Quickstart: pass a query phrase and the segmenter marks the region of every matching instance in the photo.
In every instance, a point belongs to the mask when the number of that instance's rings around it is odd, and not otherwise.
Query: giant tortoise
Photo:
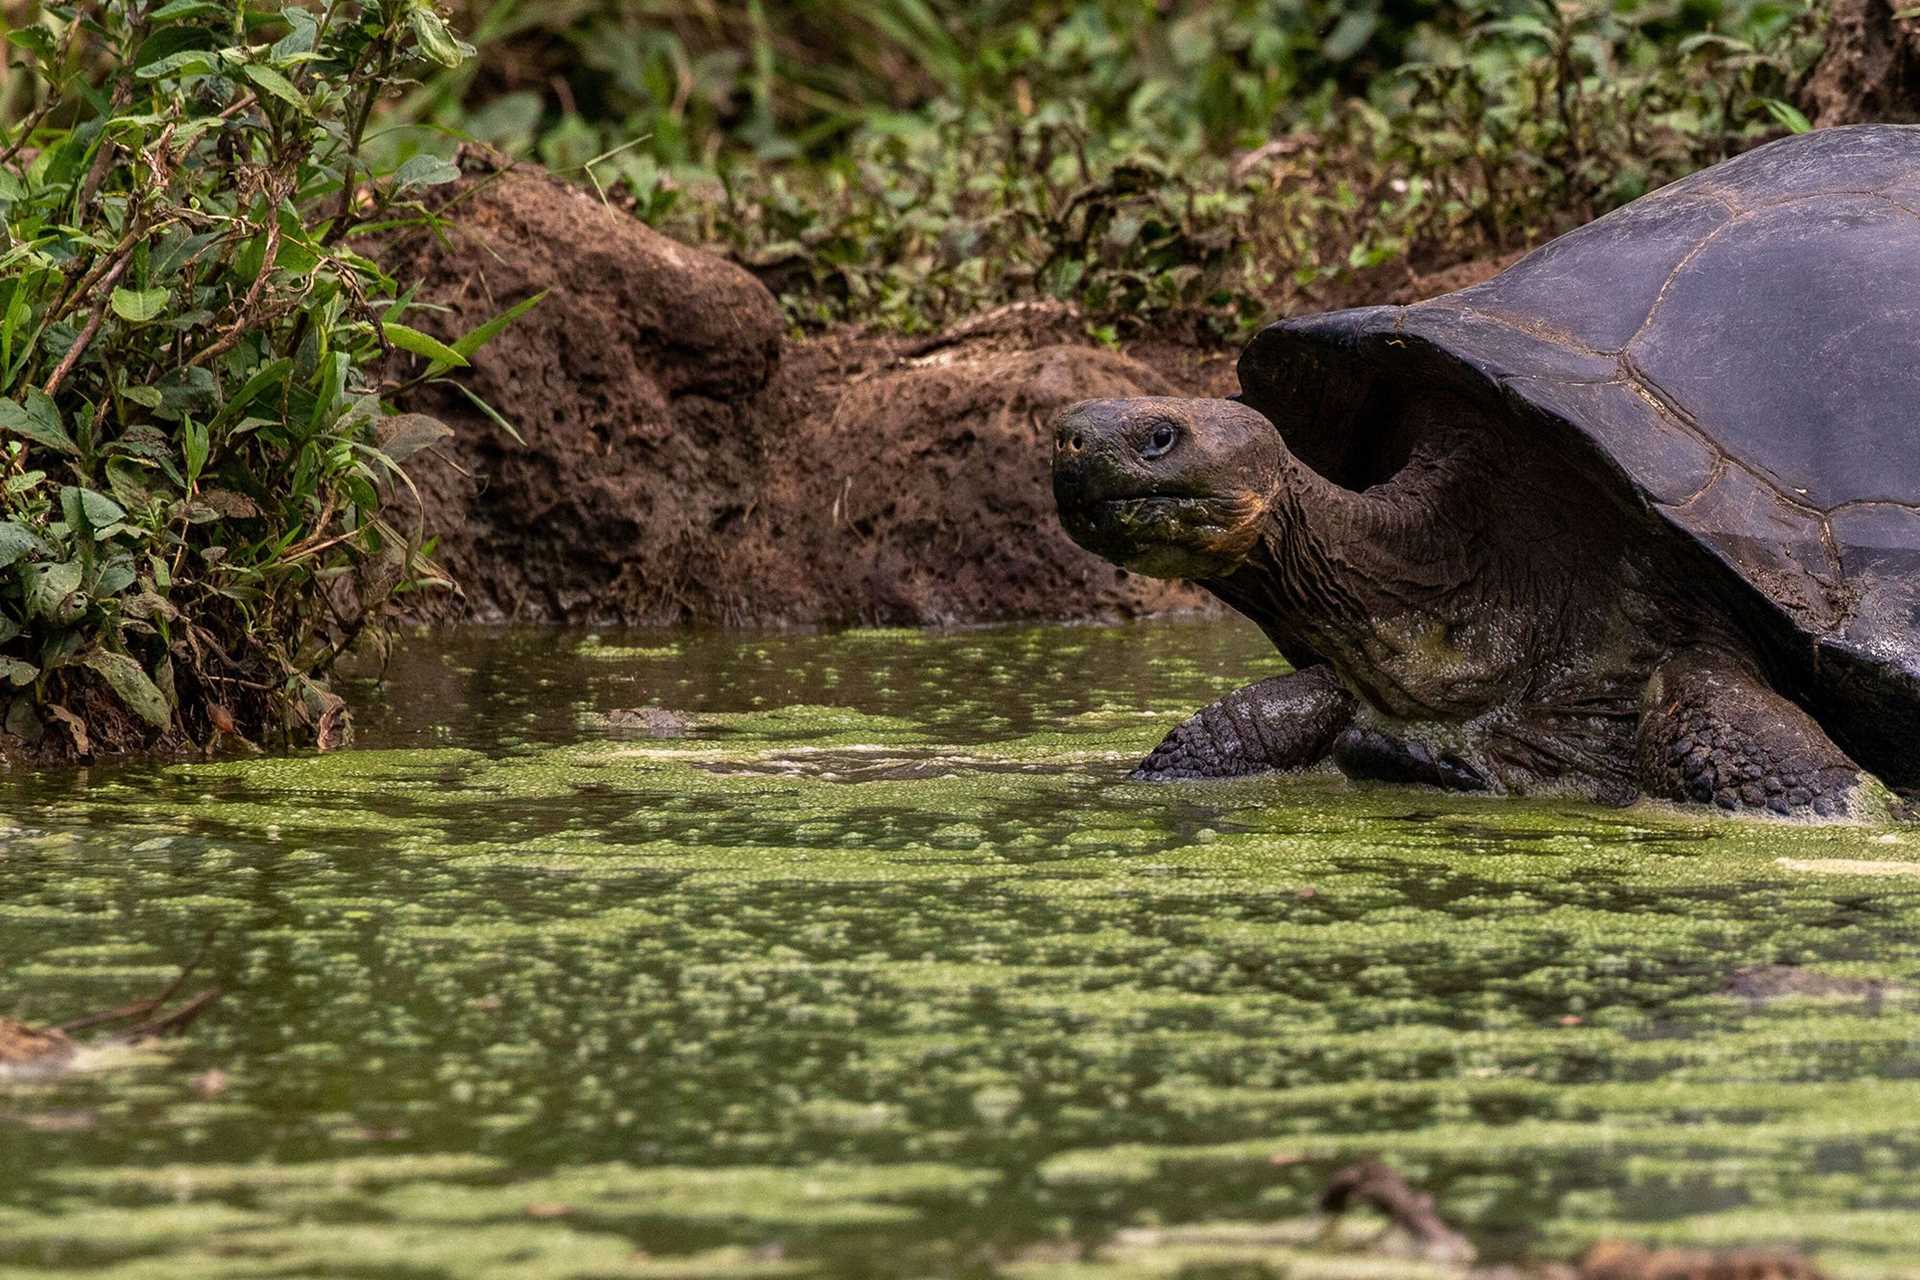
[[[1258,624],[1297,670],[1232,692],[1176,728],[1137,770],[1144,779],[1230,776],[1334,761],[1349,776],[1512,793],[1565,792],[1622,804],[1640,795],[1797,817],[1870,816],[1920,781],[1920,127],[1863,125],[1778,140],[1670,185],[1546,245],[1486,282],[1412,306],[1377,306],[1290,319],[1264,329],[1242,353],[1236,399],[1115,399],[1074,405],[1056,421],[1053,484],[1063,524],[1080,544],[1134,571],[1195,580]]]

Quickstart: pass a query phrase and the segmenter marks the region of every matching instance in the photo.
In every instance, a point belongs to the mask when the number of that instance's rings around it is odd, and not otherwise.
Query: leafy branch
[[[453,67],[469,54],[430,0],[331,0],[321,9],[237,0],[97,0],[44,6],[33,24],[5,31],[6,42],[45,95],[0,150],[0,460],[0,705],[6,742],[60,754],[292,733],[326,744],[341,735],[341,706],[320,678],[397,594],[443,584],[418,530],[396,531],[382,513],[408,453],[446,432],[394,432],[387,377],[413,295],[351,244],[372,226],[435,219],[419,196],[459,175],[448,162],[421,156],[386,174],[365,154],[367,122],[422,69]],[[512,316],[460,342],[457,361],[426,360],[436,377],[464,360]]]

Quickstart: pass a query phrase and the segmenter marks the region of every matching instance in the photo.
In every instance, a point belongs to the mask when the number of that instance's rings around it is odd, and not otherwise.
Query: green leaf
[[[216,71],[218,64],[214,54],[201,50],[184,50],[160,58],[138,68],[136,74],[140,79],[151,80],[166,78],[188,79],[194,77],[211,75]]]
[[[467,367],[468,361],[464,355],[427,334],[398,323],[384,322],[381,327],[388,341],[394,346],[448,367]]]
[[[177,230],[151,246],[149,262],[150,279],[165,279],[172,278],[222,238],[222,233],[217,231],[192,234]]]
[[[27,685],[39,677],[39,669],[31,664],[14,658],[0,657],[0,679],[15,687]]]
[[[189,486],[196,484],[203,471],[210,452],[210,433],[208,428],[197,423],[190,417],[183,422],[183,451],[186,468],[186,476]]]
[[[1344,62],[1359,53],[1376,32],[1381,20],[1379,12],[1362,9],[1353,9],[1345,12],[1323,43],[1322,52],[1329,61]]]
[[[543,290],[518,303],[464,335],[452,344],[452,349],[464,358],[468,360],[489,342],[517,320],[529,312],[548,296],[549,290]],[[449,366],[437,365],[431,372],[437,374]]]
[[[1779,123],[1795,134],[1809,133],[1813,127],[1808,118],[1798,109],[1791,104],[1778,99],[1765,99],[1763,104],[1770,115]]]
[[[0,522],[0,569],[10,567],[23,556],[41,550],[42,544],[38,536],[26,526],[14,521]]]
[[[391,416],[381,422],[378,429],[378,447],[385,456],[396,463],[403,461],[417,452],[453,435],[453,431],[438,420],[423,414],[410,413]]]
[[[394,189],[396,193],[416,186],[423,187],[447,184],[459,179],[462,173],[457,166],[440,157],[427,154],[412,156],[397,169],[393,176]]]
[[[122,556],[114,559],[102,567],[94,585],[94,594],[101,598],[110,598],[119,595],[133,585],[136,575],[130,557]]]
[[[457,67],[475,52],[472,46],[454,37],[443,20],[430,6],[422,5],[415,7],[408,17],[421,53],[431,60],[447,68]]]
[[[61,622],[68,620],[71,599],[79,590],[83,577],[83,566],[78,560],[61,562],[29,569],[30,581],[27,601],[29,614]]]
[[[215,427],[223,426],[237,416],[251,402],[269,388],[284,382],[295,366],[292,358],[282,358],[265,365],[255,372],[229,399],[210,426]]]
[[[123,319],[133,323],[145,323],[156,319],[163,314],[172,292],[166,288],[138,291],[116,287],[111,296],[111,305],[116,314]]]
[[[96,649],[82,660],[83,664],[100,674],[127,707],[155,727],[165,727],[172,721],[171,709],[165,697],[139,664],[127,655]]]
[[[171,1],[149,15],[147,20],[152,26],[200,17],[224,15],[231,12],[231,5],[210,0],[169,0]]]
[[[58,45],[49,31],[37,26],[10,29],[5,36],[7,42],[35,54],[44,60],[51,61],[58,54]]]
[[[70,486],[63,488],[61,495],[63,510],[67,515],[70,523],[79,523],[89,530],[98,531],[125,519],[126,511],[106,496],[90,489]],[[80,518],[77,522],[73,518],[76,513]]]
[[[436,385],[449,386],[462,395],[518,444],[524,446],[527,442],[514,425],[476,393],[459,381],[451,379],[438,379]]]
[[[289,59],[310,53],[315,49],[319,38],[318,19],[299,7],[288,6],[282,11],[289,28],[288,34],[275,44],[271,52],[275,61],[283,63]]]
[[[242,73],[264,92],[273,96],[304,112],[309,111],[309,105],[305,97],[280,72],[261,64],[249,64],[242,68]]]
[[[348,352],[335,350],[322,361],[314,376],[315,388],[312,410],[309,420],[310,431],[318,431],[332,420],[337,406],[344,393],[351,364]]]
[[[69,455],[77,455],[79,449],[66,431],[57,407],[38,389],[28,388],[25,405],[6,399],[0,399],[0,430],[8,431],[41,445]]]

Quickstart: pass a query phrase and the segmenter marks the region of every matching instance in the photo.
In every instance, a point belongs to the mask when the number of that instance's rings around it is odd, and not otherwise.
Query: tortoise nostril
[[[1068,439],[1068,447],[1071,451],[1078,452],[1082,450],[1084,446],[1084,439],[1080,434],[1076,433]]]

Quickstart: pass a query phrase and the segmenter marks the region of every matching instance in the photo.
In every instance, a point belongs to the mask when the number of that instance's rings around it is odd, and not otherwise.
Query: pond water
[[[1893,830],[1795,828],[1666,812],[1456,798],[1314,778],[1166,788],[1126,784],[1126,766],[1193,705],[1280,665],[1253,631],[1224,621],[1130,626],[784,636],[468,631],[413,638],[393,661],[352,751],[7,778],[0,792],[0,1014],[52,1023],[157,992],[193,957],[226,994],[184,1037],[155,1048],[90,1052],[70,1075],[0,1082],[0,1274],[149,1277],[912,1276],[1079,1278],[1450,1274],[1436,1263],[1373,1263],[1313,1234],[1313,1197],[1341,1163],[1379,1154],[1427,1190],[1490,1259],[1571,1256],[1596,1239],[1806,1245],[1838,1276],[1920,1275],[1920,835]],[[692,735],[660,741],[609,726],[602,712],[650,704],[691,714]],[[1786,995],[1788,964],[1824,978]]]

